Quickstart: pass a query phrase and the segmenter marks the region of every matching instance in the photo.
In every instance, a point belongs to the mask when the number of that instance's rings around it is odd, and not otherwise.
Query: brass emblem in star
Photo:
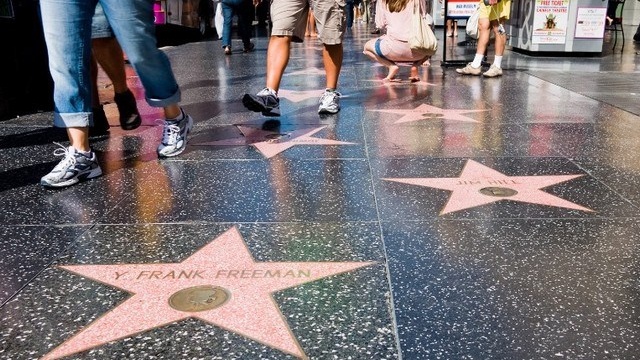
[[[440,213],[441,215],[500,201],[507,200],[578,210],[588,212],[593,212],[593,210],[563,199],[545,192],[543,188],[571,180],[584,175],[577,175],[521,176],[509,176],[472,160],[468,160],[459,177],[455,178],[384,178],[383,180],[428,187],[451,191],[450,198]]]
[[[272,295],[276,292],[327,277],[348,272],[374,264],[371,262],[255,262],[238,231],[234,226],[180,263],[92,265],[64,265],[59,268],[131,293],[130,297],[88,325],[79,332],[44,356],[43,359],[56,359],[68,356],[188,318],[194,318],[215,325],[291,355],[301,358],[307,357],[288,325]]]
[[[443,109],[431,105],[423,104],[413,109],[391,109],[369,110],[379,112],[403,115],[402,117],[394,122],[395,124],[413,122],[427,120],[448,120],[477,123],[478,121],[462,114],[482,112],[489,110],[476,110],[454,109]]]

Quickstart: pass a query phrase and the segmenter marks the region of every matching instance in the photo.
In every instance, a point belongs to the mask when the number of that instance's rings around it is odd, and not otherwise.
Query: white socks
[[[485,55],[476,53],[473,61],[471,64],[471,65],[473,68],[477,68],[481,67],[484,56]]]
[[[496,67],[501,68],[501,64],[503,56],[495,56],[494,59],[493,65]]]

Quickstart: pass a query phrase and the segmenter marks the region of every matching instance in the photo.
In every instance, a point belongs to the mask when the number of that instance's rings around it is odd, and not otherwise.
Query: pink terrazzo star
[[[503,200],[509,200],[591,212],[592,210],[547,193],[541,190],[546,187],[573,179],[584,175],[521,176],[508,176],[472,160],[468,160],[459,177],[455,178],[385,178],[384,180],[429,187],[452,191],[451,195],[447,203],[440,213],[441,215],[465,209],[479,206]]]
[[[252,145],[258,149],[266,158],[270,158],[296,145],[322,145],[326,146],[335,145],[354,145],[355,143],[324,139],[312,137],[311,136],[327,127],[325,126],[296,130],[289,133],[282,134],[277,132],[264,130],[246,126],[237,126],[244,137],[200,143],[195,145],[224,146]]]
[[[374,262],[257,262],[253,259],[238,230],[231,228],[180,263],[103,265],[67,265],[60,268],[131,293],[131,297],[44,356],[44,359],[56,359],[84,351],[155,328],[189,318],[195,318],[236,333],[291,355],[302,358],[306,356],[290,329],[272,296],[274,292],[370,265]],[[212,289],[216,292],[198,293],[192,289]]]
[[[402,117],[394,122],[395,124],[427,120],[452,120],[466,122],[472,122],[477,123],[479,121],[463,115],[461,114],[489,111],[487,110],[476,110],[454,109],[444,109],[425,104],[423,104],[413,109],[393,109],[371,110],[372,111],[404,115]]]

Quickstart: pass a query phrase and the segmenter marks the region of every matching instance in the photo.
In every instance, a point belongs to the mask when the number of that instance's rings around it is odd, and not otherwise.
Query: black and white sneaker
[[[54,168],[50,173],[41,178],[40,185],[51,188],[60,188],[70,186],[82,181],[94,178],[103,175],[95,154],[92,150],[89,157],[78,152],[75,148],[71,147],[66,148],[60,144],[55,143],[61,147],[54,151],[54,155],[64,157]]]
[[[276,93],[268,88],[265,88],[255,95],[245,94],[242,99],[243,105],[248,109],[255,112],[261,112],[265,116],[280,116],[279,98],[277,97]]]
[[[157,153],[159,157],[170,157],[177,156],[185,150],[187,143],[187,137],[193,126],[193,119],[182,111],[183,119],[178,121],[174,121],[164,120],[163,136],[160,144],[157,149]]]

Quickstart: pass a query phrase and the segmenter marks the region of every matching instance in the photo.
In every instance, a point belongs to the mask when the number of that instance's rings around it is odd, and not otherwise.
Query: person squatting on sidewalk
[[[506,44],[506,33],[504,29],[504,25],[510,16],[511,0],[486,0],[490,4],[485,6],[485,2],[481,0],[478,5],[480,8],[480,14],[478,23],[479,37],[477,41],[477,48],[474,60],[463,68],[455,69],[459,74],[468,75],[480,75],[481,73],[486,77],[497,77],[502,75],[502,69],[501,64]],[[490,30],[493,30],[495,37],[495,55],[493,64],[486,72],[482,73],[481,65],[489,44],[490,36]]]
[[[154,16],[150,2],[137,0],[41,0],[42,20],[48,52],[50,71],[55,84],[54,95],[54,126],[66,128],[71,147],[56,150],[55,154],[65,156],[51,172],[40,179],[43,186],[57,188],[69,186],[82,181],[100,176],[102,172],[95,154],[89,146],[89,127],[93,125],[90,67],[91,53],[91,26],[96,4],[100,3],[117,39],[139,77],[145,90],[146,100],[151,106],[164,108],[165,121],[161,143],[157,149],[158,157],[169,157],[179,155],[186,148],[187,136],[193,125],[193,121],[178,105],[181,95],[167,56],[156,47]]]
[[[260,112],[266,116],[280,116],[279,99],[277,95],[282,77],[289,61],[291,42],[303,42],[307,23],[309,7],[312,6],[316,20],[318,37],[323,44],[323,60],[326,77],[326,89],[321,98],[318,113],[323,114],[336,114],[340,109],[339,102],[341,95],[337,90],[338,81],[343,59],[343,48],[342,41],[345,30],[345,0],[272,0],[270,13],[273,25],[267,53],[266,87],[255,95],[245,94],[242,99],[244,106],[255,112]]]
[[[428,9],[428,3],[424,0],[378,0],[377,5],[375,22],[378,29],[386,29],[386,34],[378,38],[369,40],[365,45],[363,53],[372,59],[388,67],[388,75],[382,80],[387,81],[398,81],[396,76],[399,71],[398,62],[403,63],[411,63],[410,75],[409,79],[412,83],[419,81],[418,67],[430,58],[431,54],[425,53],[411,49],[408,42],[411,30],[409,25],[414,11],[414,6],[418,3],[420,9]]]

